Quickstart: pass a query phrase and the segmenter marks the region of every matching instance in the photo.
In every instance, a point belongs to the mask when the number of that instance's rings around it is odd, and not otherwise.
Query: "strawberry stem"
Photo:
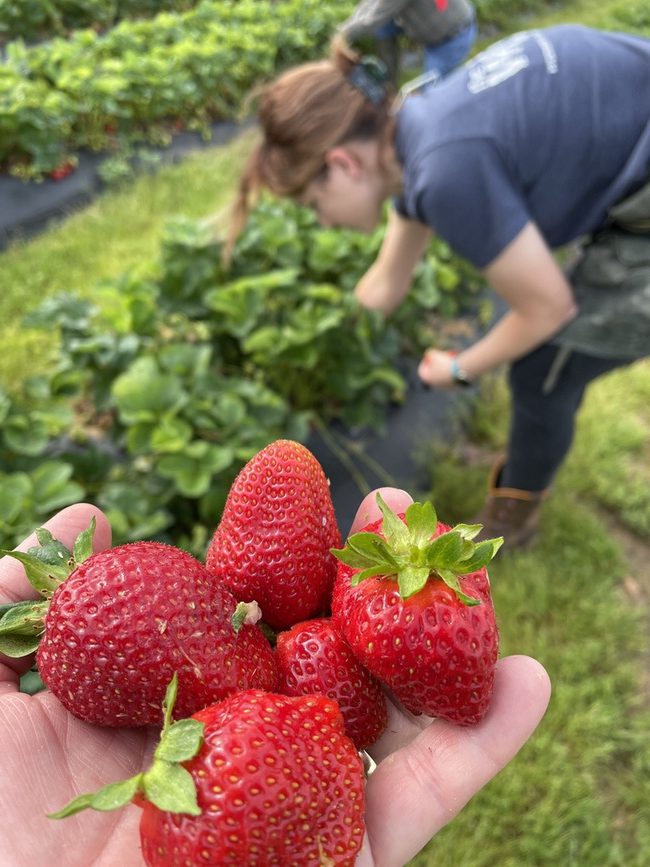
[[[331,549],[332,554],[343,563],[356,570],[351,579],[353,586],[369,578],[391,577],[396,579],[401,597],[406,599],[423,589],[430,577],[444,580],[466,606],[480,604],[480,600],[468,596],[461,589],[458,577],[481,569],[491,561],[504,541],[502,537],[476,543],[472,541],[483,527],[479,524],[459,524],[448,531],[435,537],[438,521],[434,506],[429,502],[411,504],[407,509],[403,520],[393,512],[378,492],[376,500],[383,517],[381,528],[382,535],[365,531],[351,535],[342,549]]]
[[[72,552],[52,536],[51,532],[43,527],[35,531],[39,545],[25,551],[4,550],[0,552],[17,560],[23,565],[27,579],[41,597],[40,601],[19,602],[4,606],[0,611],[0,652],[15,659],[36,651],[44,626],[44,619],[53,593],[83,561],[92,554],[92,541],[96,526],[94,516],[87,529],[81,532],[75,541]]]
[[[240,631],[243,626],[256,624],[262,617],[262,612],[258,603],[254,599],[250,602],[239,602],[231,618],[231,623],[236,633]]]
[[[96,792],[79,796],[56,813],[48,814],[49,818],[58,819],[73,815],[87,808],[103,811],[112,811],[133,802],[140,804],[146,799],[163,811],[199,815],[201,811],[197,801],[196,787],[191,774],[180,763],[192,759],[199,751],[203,742],[204,723],[192,718],[172,722],[172,715],[178,688],[178,680],[176,672],[167,688],[163,706],[164,721],[160,739],[155,751],[152,766],[148,771],[139,773],[125,780],[110,784]]]

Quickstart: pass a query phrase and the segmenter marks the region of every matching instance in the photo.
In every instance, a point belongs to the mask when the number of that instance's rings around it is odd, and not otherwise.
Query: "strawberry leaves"
[[[23,601],[2,606],[0,610],[0,653],[13,658],[23,657],[37,649],[44,627],[44,620],[52,594],[67,578],[79,564],[85,561],[92,553],[92,541],[97,523],[93,517],[88,528],[80,533],[74,543],[72,551],[55,539],[47,529],[41,527],[35,532],[39,545],[24,551],[4,550],[0,553],[12,557],[22,564],[29,582],[42,598],[37,601]]]
[[[58,819],[73,815],[87,808],[103,811],[112,811],[127,805],[139,795],[160,809],[166,811],[197,816],[202,812],[198,806],[195,783],[190,773],[180,763],[196,756],[203,743],[204,724],[190,717],[173,723],[172,714],[178,692],[178,679],[175,673],[167,688],[163,704],[164,722],[159,743],[156,748],[151,768],[125,780],[110,784],[94,793],[80,795],[56,813],[49,814],[49,818]]]
[[[0,621],[0,652],[9,657],[18,658],[33,652],[37,649],[43,629],[43,622],[49,603],[45,601],[25,601],[6,607],[6,611]]]
[[[377,493],[377,502],[383,517],[381,530],[384,538],[375,533],[362,532],[351,535],[342,549],[332,549],[333,555],[346,565],[356,570],[351,579],[353,586],[372,577],[396,577],[401,597],[406,599],[423,589],[430,577],[437,577],[443,580],[466,605],[478,605],[481,601],[463,593],[458,577],[481,569],[491,561],[503,542],[502,537],[477,543],[472,541],[482,529],[481,525],[458,524],[449,531],[433,539],[438,523],[436,512],[431,503],[413,503],[407,508],[403,522]]]

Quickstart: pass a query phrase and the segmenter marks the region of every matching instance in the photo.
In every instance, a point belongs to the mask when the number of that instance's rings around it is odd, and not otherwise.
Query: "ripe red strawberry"
[[[385,696],[379,683],[359,661],[330,618],[319,618],[296,624],[289,631],[281,632],[277,637],[276,652],[279,674],[278,691],[288,695],[320,694],[336,700],[344,719],[346,732],[359,750],[364,750],[375,742],[383,732],[387,724],[387,709]]]
[[[412,504],[403,515],[396,516],[378,495],[377,499],[384,517],[349,538],[343,551],[335,552],[340,561],[332,605],[333,619],[362,663],[387,686],[408,710],[444,718],[458,724],[475,724],[485,715],[491,699],[498,648],[498,633],[485,566],[499,549],[501,538],[475,544],[471,541],[480,531],[481,525],[458,525],[454,528],[438,523],[432,504]]]
[[[36,620],[32,646],[21,648],[28,653],[38,643],[37,664],[44,683],[73,715],[88,722],[106,726],[139,726],[161,723],[161,702],[173,673],[178,672],[180,686],[177,712],[183,717],[238,690],[254,687],[274,689],[277,673],[273,650],[259,627],[242,621],[254,606],[240,606],[228,589],[220,585],[194,557],[179,549],[157,542],[135,542],[92,555],[75,545],[77,560],[69,577],[54,574],[46,593],[51,593],[51,601],[29,604],[41,606],[41,620]],[[30,555],[15,555],[31,569],[42,568],[30,561]],[[65,553],[58,560],[65,563]]]
[[[52,818],[62,818],[86,808],[116,809],[134,800],[143,808],[140,824],[141,851],[148,867],[249,865],[259,867],[321,867],[326,864],[353,867],[364,836],[364,777],[361,759],[352,742],[344,733],[343,720],[335,702],[322,696],[292,697],[252,690],[239,693],[169,726],[169,710],[152,769],[125,782],[113,784],[95,795],[81,795]]]
[[[48,173],[49,178],[55,181],[59,181],[64,179],[70,175],[74,170],[77,163],[75,158],[65,160]]]
[[[288,440],[278,440],[263,449],[244,466],[231,487],[220,522],[210,544],[206,559],[207,568],[226,584],[238,598],[255,599],[260,605],[264,621],[275,629],[283,629],[328,609],[337,564],[329,549],[341,544],[327,479],[319,463],[310,451],[299,443]]]

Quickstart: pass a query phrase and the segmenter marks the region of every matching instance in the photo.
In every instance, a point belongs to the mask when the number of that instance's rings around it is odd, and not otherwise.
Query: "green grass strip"
[[[181,164],[164,166],[154,174],[140,176],[135,180],[101,196],[96,201],[36,238],[15,243],[0,256],[0,297],[2,301],[2,318],[0,322],[0,342],[11,349],[0,356],[0,383],[9,389],[29,371],[36,373],[46,370],[50,347],[44,345],[41,331],[26,331],[21,325],[24,314],[49,296],[62,292],[76,292],[89,296],[98,282],[115,277],[131,268],[148,267],[157,259],[161,234],[168,219],[178,214],[192,218],[206,218],[224,211],[228,207],[236,181],[254,141],[255,133],[248,131],[227,146],[206,149],[189,155]],[[51,349],[55,350],[57,341],[53,338]]]

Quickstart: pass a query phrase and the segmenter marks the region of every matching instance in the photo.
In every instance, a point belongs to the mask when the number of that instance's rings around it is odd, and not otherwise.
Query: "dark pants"
[[[499,480],[500,485],[538,493],[548,487],[570,448],[574,435],[576,415],[588,384],[596,378],[616,368],[631,363],[625,360],[605,359],[571,351],[560,366],[559,347],[551,344],[545,344],[511,365],[509,377],[512,399],[512,417],[506,463]]]

